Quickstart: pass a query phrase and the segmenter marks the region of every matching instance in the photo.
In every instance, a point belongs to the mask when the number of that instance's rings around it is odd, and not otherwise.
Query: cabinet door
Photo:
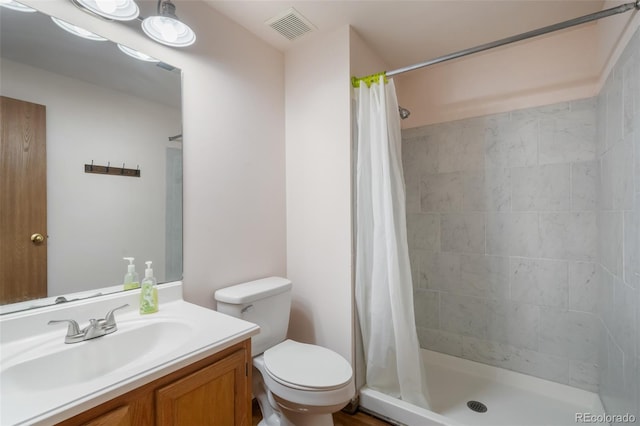
[[[123,406],[118,408],[101,415],[85,423],[84,422],[84,426],[133,426],[134,424],[131,419],[131,415],[130,413],[129,406]]]
[[[249,394],[247,380],[246,351],[241,349],[215,363],[170,384],[156,390],[157,416],[157,425],[164,426],[181,426],[188,425],[211,426],[239,426],[248,424],[247,399]]]

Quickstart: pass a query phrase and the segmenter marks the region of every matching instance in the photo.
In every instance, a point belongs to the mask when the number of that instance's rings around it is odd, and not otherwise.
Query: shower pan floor
[[[426,410],[366,388],[361,391],[361,407],[382,416],[410,426],[445,425],[500,426],[559,426],[580,424],[603,425],[607,423],[581,421],[576,416],[603,416],[604,410],[597,394],[557,383],[431,351],[423,350],[422,354],[426,373],[432,410]],[[480,403],[486,406],[486,412],[475,411],[468,406],[468,402],[474,409],[482,411]]]

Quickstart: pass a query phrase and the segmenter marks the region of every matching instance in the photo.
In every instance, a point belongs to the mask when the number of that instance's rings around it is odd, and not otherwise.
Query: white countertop
[[[39,425],[52,424],[73,416],[251,337],[259,332],[259,326],[183,301],[181,295],[181,283],[171,283],[159,287],[160,312],[142,316],[138,312],[139,289],[81,302],[74,306],[57,306],[0,317],[0,422],[3,426],[14,425]],[[168,341],[153,341],[153,347],[125,349],[116,353],[118,360],[124,360],[121,366],[86,380],[68,382],[50,389],[40,389],[36,370],[29,378],[18,383],[11,376],[11,367],[49,353],[64,357],[67,350],[79,349],[104,348],[109,342],[118,342],[118,332],[124,336],[151,323],[170,323],[181,331]],[[115,313],[119,330],[112,334],[80,343],[64,344],[66,327],[61,325],[53,327],[45,324],[51,319],[76,319],[82,328],[92,317],[103,318],[106,311],[129,302],[129,307]],[[108,352],[100,350],[84,362],[107,362]],[[46,368],[57,369],[55,365]]]

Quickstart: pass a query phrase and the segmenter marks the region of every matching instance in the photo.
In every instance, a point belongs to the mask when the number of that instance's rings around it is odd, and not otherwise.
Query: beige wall
[[[380,57],[362,38],[355,29],[351,28],[350,33],[350,58],[351,76],[364,76],[373,74],[389,68],[388,64],[383,61]]]
[[[349,27],[343,27],[319,39],[311,40],[303,46],[287,51],[285,63],[286,118],[287,232],[287,275],[293,282],[293,304],[289,332],[290,337],[299,341],[319,344],[334,350],[348,359],[352,358],[351,201],[351,160],[349,38]]]
[[[149,40],[139,28],[133,29],[124,24],[105,22],[80,11],[67,0],[25,0],[24,3],[156,57],[183,69],[184,197],[184,290],[186,300],[208,307],[214,307],[213,293],[215,289],[239,282],[270,275],[286,274],[284,130],[284,56],[202,2],[177,1],[178,15],[196,29],[198,37],[196,44],[186,49],[169,48]]]
[[[411,128],[436,123],[550,104],[593,96],[598,93],[611,67],[628,41],[639,19],[638,13],[629,12],[591,23],[418,70],[396,76],[399,103],[413,112],[409,119],[403,121],[403,128]],[[605,8],[617,6],[615,2],[606,2]]]
[[[541,105],[556,103],[564,100],[584,98],[594,95],[596,82],[596,38],[595,25],[591,24],[484,52],[397,76],[399,101],[402,106],[412,111],[411,117],[403,121],[403,127],[407,128]]]

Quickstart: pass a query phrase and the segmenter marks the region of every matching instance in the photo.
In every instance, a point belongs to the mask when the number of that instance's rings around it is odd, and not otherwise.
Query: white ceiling
[[[376,1],[354,0],[305,0],[282,1],[260,0],[205,0],[209,5],[238,23],[271,45],[282,51],[303,44],[308,40],[348,24],[352,26],[392,69],[410,65],[460,50],[601,10],[604,4],[602,0],[418,0],[411,1],[397,0]],[[289,8],[293,7],[318,28],[291,42],[264,23],[268,20]]]

